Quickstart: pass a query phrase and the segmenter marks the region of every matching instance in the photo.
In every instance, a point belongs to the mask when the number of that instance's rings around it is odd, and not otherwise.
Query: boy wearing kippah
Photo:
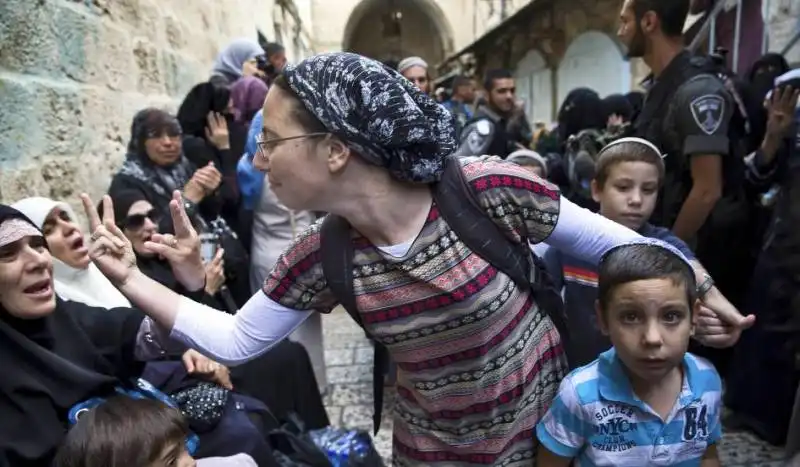
[[[691,264],[673,247],[644,239],[636,243],[616,247],[606,253],[600,263],[596,313],[603,332],[610,337],[613,347],[590,364],[573,371],[562,381],[558,395],[537,428],[539,443],[537,467],[568,467],[575,458],[578,466],[606,466],[629,467],[656,466],[688,466],[719,467],[716,445],[721,437],[721,381],[715,369],[708,361],[687,352],[699,304],[696,280]]]
[[[694,255],[689,247],[667,229],[653,226],[647,222],[653,212],[664,175],[664,165],[660,151],[648,141],[638,138],[622,138],[607,145],[597,154],[594,178],[591,185],[593,199],[599,204],[600,214],[639,233],[643,236],[661,240],[679,249],[686,258],[694,261]],[[597,297],[597,266],[581,258],[572,257],[541,243],[533,247],[534,252],[542,258],[557,288],[563,289],[565,310],[571,324],[571,344],[566,350],[571,369],[588,364],[611,345],[607,337],[602,334],[594,312],[594,303]],[[713,287],[713,282],[709,277],[699,280],[702,293],[718,293]]]

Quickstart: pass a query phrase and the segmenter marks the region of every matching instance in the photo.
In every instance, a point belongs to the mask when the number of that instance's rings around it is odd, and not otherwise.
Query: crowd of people
[[[798,384],[798,290],[797,183],[799,74],[780,55],[766,54],[743,79],[725,71],[724,56],[692,57],[680,37],[689,1],[626,0],[618,33],[632,57],[642,57],[654,73],[646,92],[602,97],[586,87],[570,91],[554,125],[531,124],[517,98],[511,71],[488,70],[479,90],[470,76],[455,77],[447,99],[435,91],[427,63],[417,56],[386,64],[351,53],[327,53],[290,65],[280,44],[235,40],[218,55],[209,78],[191,89],[175,114],[151,107],[134,114],[125,159],[102,200],[81,197],[90,228],[83,229],[67,201],[35,197],[0,206],[0,355],[7,366],[0,384],[0,466],[286,466],[268,435],[289,419],[299,419],[307,430],[330,425],[321,398],[328,391],[322,341],[322,315],[341,305],[364,330],[376,348],[376,401],[385,383],[396,386],[392,465],[504,466],[641,465],[720,465],[717,448],[723,433],[723,405],[731,410],[724,426],[741,426],[795,455],[800,428],[790,427]]]

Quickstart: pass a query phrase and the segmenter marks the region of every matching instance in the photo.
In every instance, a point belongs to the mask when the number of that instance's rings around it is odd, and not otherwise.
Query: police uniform
[[[518,149],[517,143],[527,148],[533,135],[525,135],[523,125],[516,124],[517,122],[501,116],[483,105],[477,111],[473,120],[466,125],[461,132],[459,153],[475,156],[484,155],[495,155],[504,159],[511,153]]]
[[[692,186],[691,157],[697,155],[720,155],[723,159],[724,185],[735,183],[740,186],[724,186],[725,195],[733,196],[740,189],[743,170],[743,163],[735,161],[744,155],[735,150],[736,142],[731,142],[731,122],[734,110],[734,104],[730,94],[717,76],[710,74],[701,62],[705,58],[691,56],[688,51],[684,51],[673,59],[657,80],[652,81],[642,110],[634,125],[636,135],[655,143],[665,154],[665,180],[651,222],[671,229]]]
[[[652,80],[641,112],[634,125],[636,135],[654,143],[664,152],[665,179],[651,223],[671,229],[692,188],[691,157],[716,154],[722,158],[723,184],[722,196],[690,244],[695,249],[697,257],[707,269],[724,295],[737,306],[741,306],[754,263],[752,237],[749,231],[750,206],[744,195],[744,139],[737,131],[735,120],[738,116],[735,100],[707,57],[694,57],[687,51],[683,51],[673,59],[656,80]],[[723,361],[706,354],[720,366],[725,365]]]

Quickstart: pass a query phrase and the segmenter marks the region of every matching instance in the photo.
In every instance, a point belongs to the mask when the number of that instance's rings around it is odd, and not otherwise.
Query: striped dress
[[[354,285],[359,313],[368,332],[387,347],[399,368],[393,437],[393,465],[402,466],[531,466],[535,461],[536,440],[535,427],[547,409],[568,369],[559,336],[550,320],[538,308],[528,290],[520,290],[513,281],[467,249],[441,217],[434,203],[422,230],[402,257],[394,257],[354,232]],[[505,162],[477,161],[463,165],[465,175],[488,214],[516,241],[541,242],[552,232],[559,214],[559,191],[552,185],[534,177],[522,168]],[[282,258],[265,284],[265,292],[273,300],[291,309],[329,312],[336,304],[324,278],[320,261],[320,236],[318,223],[298,239]]]

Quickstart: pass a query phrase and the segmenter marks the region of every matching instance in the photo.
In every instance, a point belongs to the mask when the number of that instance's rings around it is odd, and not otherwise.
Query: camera
[[[257,68],[263,72],[269,77],[275,76],[276,72],[275,66],[270,62],[265,54],[264,55],[260,55],[256,57]]]
[[[200,252],[204,263],[210,263],[214,259],[219,247],[219,238],[217,234],[212,232],[213,233],[203,233],[199,235],[200,245]]]

